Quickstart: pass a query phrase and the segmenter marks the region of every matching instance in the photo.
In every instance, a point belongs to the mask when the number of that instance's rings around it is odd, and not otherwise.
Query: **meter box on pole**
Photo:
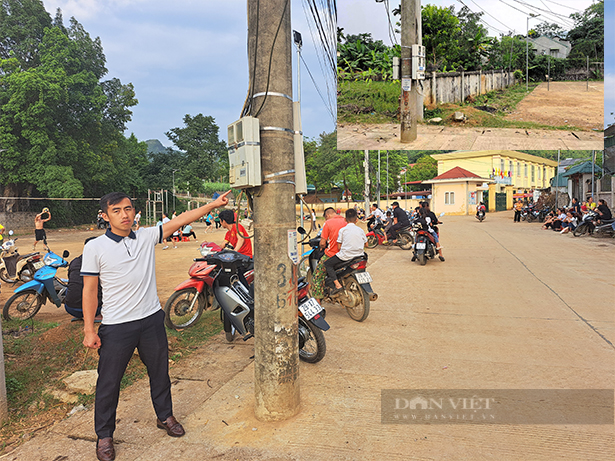
[[[415,45],[417,44],[411,46],[412,58],[412,80],[425,80],[425,47],[421,45]]]
[[[262,185],[261,168],[260,141],[260,127],[258,119],[250,116],[246,116],[233,123],[228,126],[229,179],[231,187],[236,188],[248,188]]]

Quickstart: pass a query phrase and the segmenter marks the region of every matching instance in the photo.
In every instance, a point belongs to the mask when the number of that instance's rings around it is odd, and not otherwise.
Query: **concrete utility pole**
[[[417,137],[417,128],[418,122],[422,117],[422,110],[423,98],[419,93],[418,84],[418,80],[412,80],[412,70],[411,66],[412,60],[411,46],[416,44],[422,45],[421,0],[401,0],[401,23],[402,27],[401,36],[401,94],[400,109],[401,135],[400,139],[402,143],[413,142]]]
[[[2,335],[0,333],[0,425],[8,421],[8,408],[6,387],[5,372],[5,367],[3,345]],[[0,331],[1,329],[1,320],[0,322]]]
[[[296,233],[293,244],[292,235],[296,226],[293,141],[294,131],[292,97],[291,21],[290,0],[262,0],[248,3],[249,62],[251,81],[254,89],[250,115],[260,120],[261,166],[263,181],[260,192],[254,199],[255,332],[255,415],[259,420],[268,421],[284,420],[298,413],[300,406],[297,310],[297,267],[289,257],[289,251],[297,252]]]
[[[364,162],[365,176],[364,198],[365,202],[365,211],[366,215],[369,214],[370,204],[370,200],[369,193],[370,189],[369,168],[369,150],[364,150],[365,156]]]
[[[527,18],[526,25],[526,92],[528,91],[529,79],[529,21],[531,18],[535,18],[541,15],[539,14],[533,14],[531,12]]]

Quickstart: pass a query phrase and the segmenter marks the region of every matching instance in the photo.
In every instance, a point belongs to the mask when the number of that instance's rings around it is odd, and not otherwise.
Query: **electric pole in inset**
[[[255,415],[259,420],[273,421],[286,419],[298,413],[300,405],[297,309],[297,267],[289,257],[290,251],[297,252],[293,144],[294,133],[292,91],[291,0],[261,0],[248,2],[249,61],[252,90],[251,116],[259,118],[261,156],[262,186],[254,198],[255,335]]]
[[[370,190],[369,167],[369,149],[364,151],[365,156],[364,161],[365,183],[364,191],[365,209],[365,213],[366,217],[369,213],[370,205],[370,198],[369,194]]]
[[[417,128],[418,122],[422,117],[422,109],[423,99],[419,91],[418,84],[418,80],[413,80],[412,71],[412,45],[422,45],[421,0],[401,0],[401,84],[402,88],[400,106],[401,136],[401,143],[413,142],[417,137]]]

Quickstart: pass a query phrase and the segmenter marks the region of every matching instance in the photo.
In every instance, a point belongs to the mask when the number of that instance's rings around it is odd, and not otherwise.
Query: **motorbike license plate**
[[[34,269],[38,270],[39,269],[45,266],[44,262],[42,261],[36,261],[38,262],[34,262],[33,265]]]
[[[359,284],[369,283],[372,282],[372,278],[370,274],[367,272],[359,272],[355,274],[356,279]]]
[[[424,242],[419,242],[416,244],[416,248],[419,249],[425,249],[426,247],[426,243]]]
[[[300,305],[299,304],[299,309],[305,318],[308,320],[312,319],[316,315],[324,309],[322,307],[315,298],[309,298],[309,299]]]

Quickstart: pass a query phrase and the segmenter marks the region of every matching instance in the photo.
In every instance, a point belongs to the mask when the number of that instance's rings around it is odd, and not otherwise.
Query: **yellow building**
[[[507,150],[491,150],[487,151],[460,151],[449,153],[431,155],[438,163],[438,176],[456,167],[460,167],[473,173],[479,177],[493,179],[495,183],[495,193],[501,193],[506,191],[506,186],[511,186],[515,192],[523,191],[528,192],[535,189],[544,189],[550,187],[550,179],[555,176],[557,162],[552,160],[520,152]]]
[[[438,214],[444,212],[448,215],[473,215],[476,211],[477,205],[484,201],[488,201],[487,195],[494,184],[492,179],[479,177],[472,172],[460,167],[455,167],[450,170],[445,172],[430,180],[422,182],[425,184],[430,184],[432,188],[431,206],[432,210]]]

